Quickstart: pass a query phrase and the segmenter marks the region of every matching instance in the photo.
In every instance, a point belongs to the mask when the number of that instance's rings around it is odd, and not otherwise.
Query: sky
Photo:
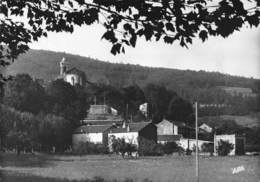
[[[260,28],[248,28],[244,27],[240,32],[236,32],[227,38],[225,39],[221,37],[212,37],[202,44],[202,40],[195,39],[192,45],[190,45],[188,49],[181,47],[177,42],[171,45],[165,44],[163,41],[159,42],[147,42],[143,39],[138,39],[136,48],[126,47],[126,53],[114,56],[110,52],[111,44],[105,40],[100,40],[105,30],[101,25],[90,25],[92,26],[77,27],[73,33],[49,33],[47,38],[42,38],[37,42],[32,43],[30,47],[34,49],[39,49],[63,52],[89,57],[96,58],[100,60],[119,63],[127,63],[153,67],[161,67],[188,70],[186,69],[193,70],[216,71],[233,75],[257,78],[260,78]]]

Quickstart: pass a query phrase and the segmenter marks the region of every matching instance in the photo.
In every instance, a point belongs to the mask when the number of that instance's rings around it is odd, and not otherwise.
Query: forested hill
[[[76,55],[66,54],[60,52],[56,52],[40,50],[31,50],[27,53],[22,55],[12,65],[7,68],[6,73],[8,74],[27,73],[36,78],[41,78],[45,80],[53,80],[59,75],[59,62],[64,56],[69,62],[71,67],[77,67],[86,73],[88,80],[96,82],[100,82],[113,85],[119,87],[130,85],[135,83],[142,87],[149,83],[164,85],[170,89],[175,91],[188,98],[193,97],[191,94],[196,94],[195,91],[203,92],[204,91],[213,89],[217,86],[225,86],[248,87],[254,89],[256,80],[248,78],[234,76],[223,74],[216,72],[195,71],[160,68],[154,68],[128,64],[118,64],[106,62]]]

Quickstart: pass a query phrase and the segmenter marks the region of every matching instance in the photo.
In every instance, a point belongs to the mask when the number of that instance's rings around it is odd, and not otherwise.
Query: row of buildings
[[[72,136],[73,149],[76,150],[81,144],[85,142],[89,142],[97,144],[103,144],[111,149],[112,142],[111,138],[124,138],[127,143],[135,144],[138,148],[140,144],[139,139],[141,138],[163,144],[169,142],[175,142],[185,150],[189,149],[193,149],[196,145],[196,140],[191,137],[184,137],[184,133],[187,128],[185,124],[181,122],[171,121],[164,119],[160,122],[156,124],[149,122],[145,121],[141,122],[127,122],[114,111],[116,110],[106,105],[91,105],[86,118],[81,121],[81,126],[76,128]],[[234,149],[230,153],[230,155],[241,154],[243,153],[243,148],[245,140],[241,137],[236,135],[217,135],[214,137],[214,141],[198,140],[198,146],[201,151],[203,143],[214,143],[214,147],[218,147],[217,145],[220,140],[224,140],[228,141],[234,145]],[[212,132],[212,128],[205,124],[200,125],[200,130],[208,133]],[[194,130],[189,127],[188,129]]]
[[[111,145],[111,141],[109,140],[112,136],[116,138],[124,138],[126,142],[130,142],[138,146],[139,145],[138,138],[144,138],[159,143],[175,142],[185,149],[191,149],[195,147],[196,143],[195,139],[188,137],[185,138],[183,134],[189,129],[184,123],[180,122],[163,120],[156,124],[146,121],[135,123],[126,121],[118,115],[117,110],[106,105],[95,105],[90,106],[87,117],[81,121],[81,126],[75,130],[72,137],[73,147],[75,149],[83,142],[87,142],[98,143],[107,145]],[[86,86],[87,80],[85,73],[74,67],[69,69],[69,64],[64,57],[60,63],[60,75],[57,77],[73,85],[77,85]],[[215,137],[214,141],[199,140],[198,142],[199,150],[204,143],[214,143],[215,149],[219,140],[227,140],[235,146],[231,153],[232,154],[236,153],[237,144],[244,146],[245,140],[242,138],[235,135],[219,135]],[[201,131],[211,133],[213,129],[203,123],[200,127]],[[143,112],[147,109],[147,103],[140,106],[140,111]],[[250,96],[251,92],[247,90],[241,90],[248,94],[245,96]],[[233,89],[225,89],[229,91]],[[243,146],[238,148],[244,148]],[[234,89],[240,91],[239,89]]]

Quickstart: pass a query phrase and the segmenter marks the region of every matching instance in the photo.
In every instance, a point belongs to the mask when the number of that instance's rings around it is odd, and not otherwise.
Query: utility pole
[[[198,105],[196,101],[195,104],[195,123],[196,139],[196,182],[199,182],[199,160],[198,156],[199,158],[198,154],[199,150],[198,152]]]
[[[126,122],[128,122],[128,102],[126,105]]]

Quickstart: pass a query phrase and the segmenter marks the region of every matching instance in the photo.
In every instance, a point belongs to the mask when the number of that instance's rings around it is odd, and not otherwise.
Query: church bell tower
[[[60,75],[62,75],[62,76],[66,73],[67,69],[67,63],[66,58],[63,57],[60,63]]]

